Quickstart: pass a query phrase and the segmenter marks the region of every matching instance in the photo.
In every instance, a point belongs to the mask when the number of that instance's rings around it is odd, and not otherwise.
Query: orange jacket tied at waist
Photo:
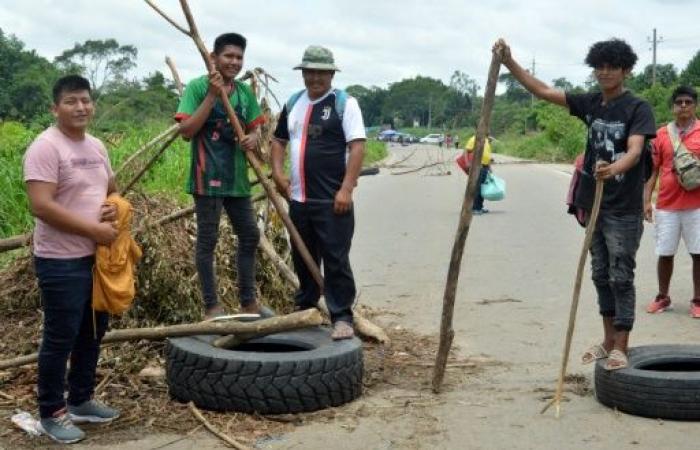
[[[117,225],[118,235],[115,241],[108,245],[97,245],[95,263],[93,271],[93,292],[92,303],[94,311],[104,311],[114,314],[120,314],[129,308],[135,296],[135,267],[142,255],[141,249],[131,236],[131,223],[133,214],[131,205],[128,201],[117,194],[110,194],[105,202],[113,204],[117,207]]]

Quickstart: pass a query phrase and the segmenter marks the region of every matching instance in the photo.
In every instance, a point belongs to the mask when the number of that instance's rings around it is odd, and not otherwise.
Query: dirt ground
[[[552,395],[559,367],[575,271],[583,233],[572,217],[565,215],[564,198],[569,181],[568,166],[518,164],[501,157],[493,168],[508,182],[508,196],[504,202],[487,204],[492,213],[474,218],[463,260],[454,319],[455,350],[449,362],[444,392],[436,396],[430,389],[445,278],[466,179],[451,162],[454,153],[426,146],[392,147],[393,162],[412,155],[398,167],[384,168],[378,176],[362,178],[356,196],[356,229],[352,258],[361,304],[369,306],[376,321],[385,327],[395,343],[389,349],[367,343],[365,389],[362,398],[348,405],[322,412],[288,417],[255,417],[205,412],[206,417],[220,429],[256,449],[538,449],[634,450],[643,449],[696,449],[698,440],[697,424],[633,417],[604,407],[594,399],[591,368],[577,362],[582,349],[600,339],[600,324],[588,270],[585,275],[561,419],[540,411]],[[172,450],[228,448],[220,440],[203,430],[183,405],[168,401],[162,382],[138,377],[143,361],[126,373],[117,359],[102,368],[101,377],[113,378],[103,386],[106,401],[122,403],[125,417],[107,427],[90,427],[88,440],[75,448],[166,449]],[[677,310],[656,316],[645,315],[643,308],[656,291],[653,228],[647,225],[637,260],[638,317],[631,345],[696,342],[699,322],[687,317],[687,299],[691,298],[690,260],[680,251],[671,290]],[[21,399],[20,406],[32,409],[33,369],[0,373],[0,390]],[[9,427],[0,429],[0,448],[46,447],[46,440],[31,440]],[[16,401],[2,397],[0,406],[4,424]],[[414,169],[424,164],[435,164],[426,169],[397,176],[392,173]],[[4,324],[31,319],[3,317]]]

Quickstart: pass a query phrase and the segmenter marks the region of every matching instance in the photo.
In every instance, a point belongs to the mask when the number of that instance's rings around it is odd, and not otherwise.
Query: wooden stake
[[[144,166],[120,191],[120,195],[123,195],[131,189],[143,176],[162,155],[167,148],[179,137],[179,133],[176,131],[171,134],[163,143],[160,148],[156,153]]]
[[[129,156],[121,165],[115,172],[115,176],[119,175],[132,161],[146,150],[152,146],[156,144],[166,137],[172,133],[177,133],[179,125],[175,124],[170,127],[148,142]]]
[[[598,217],[602,198],[604,182],[597,178],[596,183],[594,202],[592,209],[590,218],[586,228],[585,236],[579,259],[576,275],[569,318],[558,381],[554,397],[540,412],[542,415],[550,406],[555,405],[555,416],[559,419],[560,413],[560,407],[563,391],[564,380],[566,373],[569,357],[572,339],[582,283],[582,277],[588,252],[590,248]]]
[[[189,402],[188,406],[193,415],[203,424],[205,428],[220,439],[227,443],[232,447],[241,450],[250,450],[250,448],[240,443],[234,439],[219,431],[209,422],[207,420],[197,408],[193,402]]]
[[[472,207],[478,183],[484,144],[489,131],[491,113],[493,106],[498,75],[501,62],[501,56],[494,53],[491,61],[479,125],[476,133],[475,154],[470,170],[456,235],[452,250],[447,279],[444,291],[440,333],[440,341],[433,374],[432,388],[435,393],[439,393],[441,388],[448,356],[454,336],[452,325],[455,297],[463,253],[472,218]]]
[[[183,92],[183,84],[180,77],[173,60],[167,55],[165,59],[166,64],[170,69],[179,95],[182,96]]]
[[[248,335],[255,334],[259,336],[313,326],[322,324],[323,319],[319,311],[315,309],[311,309],[303,311],[295,312],[287,315],[258,320],[253,322],[239,322],[235,321],[219,322],[204,322],[147,328],[120,329],[108,332],[100,343],[104,344],[137,340],[160,340],[173,337],[179,337],[197,335],[220,335],[239,334]],[[39,355],[35,353],[30,355],[0,361],[0,370],[30,364],[37,361]]]

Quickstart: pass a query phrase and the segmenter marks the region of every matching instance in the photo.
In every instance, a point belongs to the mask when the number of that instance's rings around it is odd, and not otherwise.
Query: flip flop
[[[601,344],[597,344],[592,346],[584,352],[581,358],[581,364],[589,364],[599,359],[603,359],[609,357],[608,353],[605,349]]]
[[[339,340],[350,339],[354,337],[354,330],[353,325],[345,321],[339,320],[333,324],[333,331],[331,336],[333,340]]]
[[[619,350],[615,349],[609,353],[607,361],[605,365],[605,369],[609,371],[622,369],[628,367],[628,358],[626,354]]]

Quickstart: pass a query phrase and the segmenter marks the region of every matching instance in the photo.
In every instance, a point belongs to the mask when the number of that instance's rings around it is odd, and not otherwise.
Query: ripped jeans
[[[592,279],[597,291],[600,315],[604,317],[612,317],[615,329],[619,331],[630,331],[633,326],[635,315],[635,303],[634,270],[636,266],[635,258],[640,242],[643,230],[642,213],[630,214],[616,214],[609,212],[601,211],[594,232],[590,249],[591,257]]]

